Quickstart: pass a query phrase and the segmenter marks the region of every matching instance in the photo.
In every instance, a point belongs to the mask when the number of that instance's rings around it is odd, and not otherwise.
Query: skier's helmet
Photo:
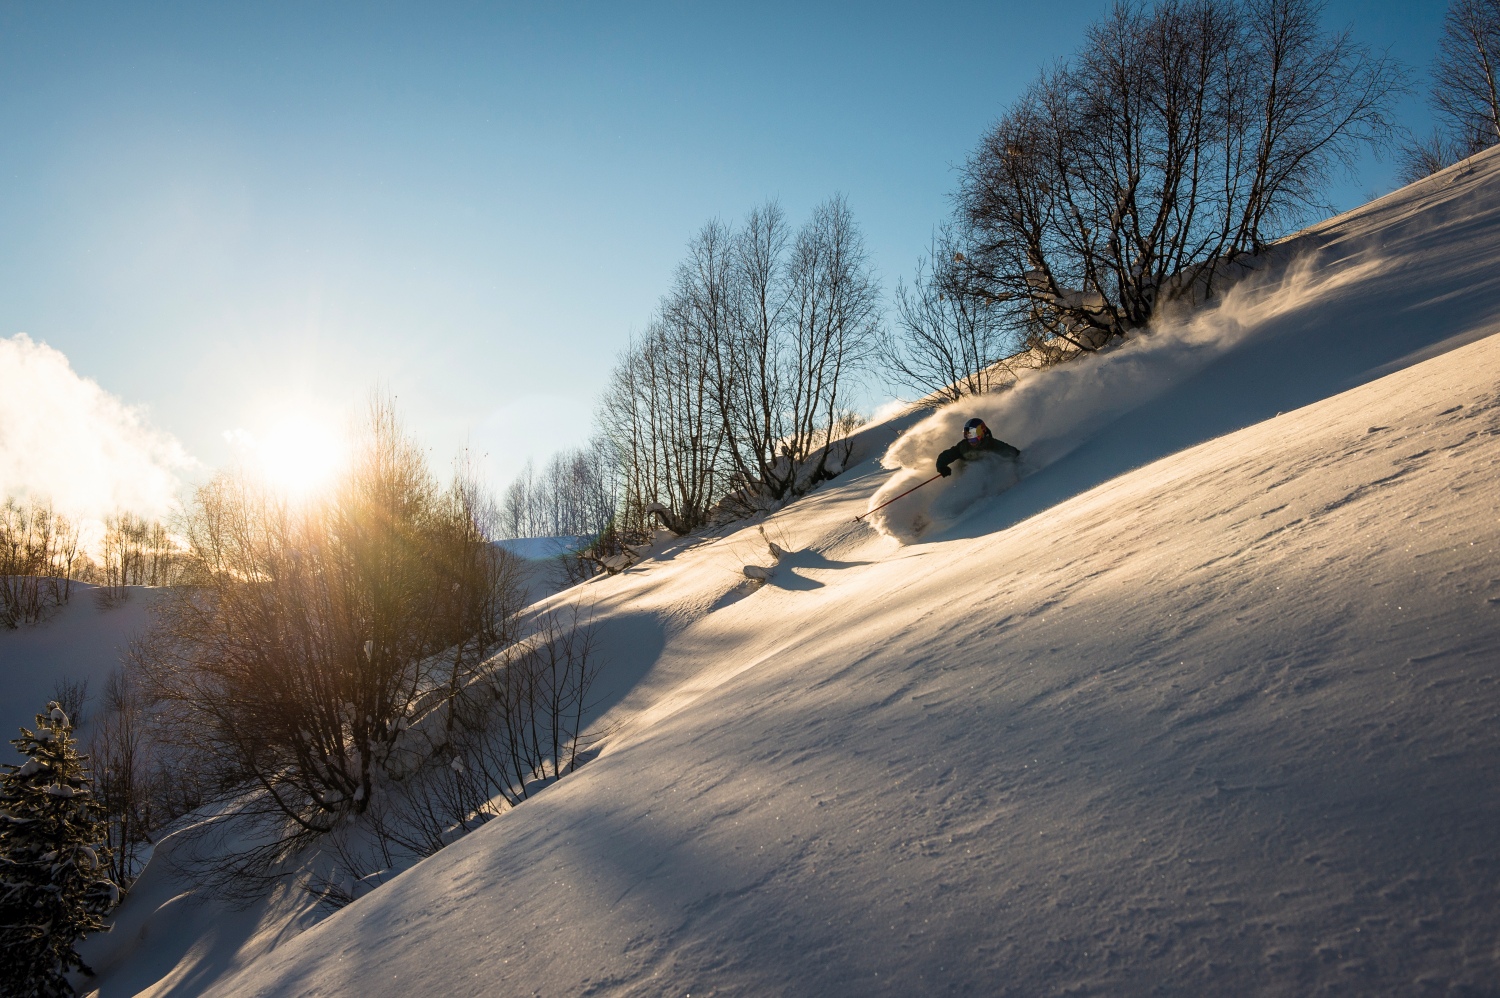
[[[979,445],[991,434],[983,420],[976,417],[967,421],[964,426],[964,439],[972,445]]]

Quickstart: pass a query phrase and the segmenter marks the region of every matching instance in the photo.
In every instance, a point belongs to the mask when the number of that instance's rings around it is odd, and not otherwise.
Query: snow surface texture
[[[193,954],[230,930],[200,901],[199,941],[171,940],[185,956],[150,994],[232,996],[562,994],[1276,994],[1490,992],[1497,978],[1500,695],[1496,679],[1500,624],[1500,336],[1500,159],[1492,153],[1299,236],[1282,246],[1221,344],[1190,320],[1181,335],[1206,337],[1193,363],[1144,339],[1097,361],[1044,372],[977,411],[1033,461],[1018,484],[932,526],[912,545],[852,521],[892,482],[873,457],[762,525],[673,547],[628,573],[574,589],[592,601],[609,654],[602,754],[576,774],[308,930],[268,950],[253,945],[215,985]],[[136,933],[98,960],[100,996],[135,994],[130,965],[151,958],[154,893],[121,908]],[[889,454],[898,468],[923,469],[975,405],[909,428]],[[865,446],[896,440],[897,423],[870,428]]]

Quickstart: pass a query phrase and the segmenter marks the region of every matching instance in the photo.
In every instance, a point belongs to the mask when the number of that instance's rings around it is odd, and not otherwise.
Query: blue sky
[[[735,219],[755,203],[777,196],[795,220],[834,191],[847,195],[887,286],[908,272],[946,208],[956,166],[999,112],[1047,61],[1067,55],[1107,3],[1059,0],[1047,3],[857,4],[218,4],[0,3],[0,339],[21,332],[64,353],[76,371],[145,413],[209,468],[231,458],[225,431],[262,432],[284,410],[335,416],[358,406],[377,384],[390,392],[440,468],[465,444],[484,455],[491,479],[501,485],[523,461],[587,439],[594,398],[627,336],[645,322],[693,231],[712,215]],[[1326,19],[1422,71],[1434,50],[1445,4],[1334,3]],[[1391,165],[1371,163],[1333,195],[1344,209],[1393,188]],[[1428,127],[1420,99],[1402,111],[1412,128]]]

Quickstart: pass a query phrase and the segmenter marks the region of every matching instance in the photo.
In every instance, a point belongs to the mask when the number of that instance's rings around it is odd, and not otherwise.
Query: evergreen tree
[[[22,765],[5,764],[0,779],[0,993],[13,998],[53,998],[75,994],[65,974],[72,969],[92,973],[74,950],[82,935],[104,928],[103,916],[118,899],[118,888],[108,878],[104,808],[93,797],[86,757],[78,754],[68,716],[54,701],[45,714],[36,715],[36,732],[21,728],[21,737],[11,741],[28,760]]]

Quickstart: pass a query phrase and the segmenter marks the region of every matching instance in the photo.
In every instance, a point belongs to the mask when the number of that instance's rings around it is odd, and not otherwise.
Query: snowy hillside
[[[88,684],[84,736],[89,708],[98,704],[109,674],[121,666],[121,657],[133,638],[144,631],[155,591],[146,587],[126,587],[127,597],[117,605],[105,605],[96,598],[97,588],[77,582],[71,600],[40,624],[23,626],[11,631],[0,629],[0,720],[8,762],[8,739],[15,737],[20,726],[35,727],[34,715],[42,712],[61,681]]]
[[[567,575],[558,559],[578,546],[578,538],[558,537],[511,539],[499,542],[499,546],[515,556],[516,581],[524,592],[524,603],[529,604],[553,595],[568,585]]]
[[[558,537],[539,537],[517,538],[498,541],[499,546],[520,558],[530,561],[544,561],[557,558],[578,549],[587,542],[588,538],[572,536],[560,536]]]
[[[130,897],[121,912],[130,934],[89,941],[101,995],[409,995],[1408,993],[1492,990],[1500,965],[1500,862],[1493,849],[1500,818],[1500,486],[1500,157],[1493,153],[1299,235],[1222,304],[1094,360],[1041,373],[1014,390],[910,424],[872,426],[862,443],[864,461],[808,499],[725,537],[684,541],[634,570],[556,596],[592,603],[610,662],[600,757],[560,783],[303,933],[288,914],[281,940],[262,923],[253,959],[227,959],[210,903],[192,921],[165,888]],[[853,518],[920,473],[972,411],[1026,453],[1020,482],[1000,495],[983,495],[983,472],[930,486],[874,525]],[[745,581],[744,565],[771,569],[764,586]],[[790,552],[775,565],[765,537]]]

